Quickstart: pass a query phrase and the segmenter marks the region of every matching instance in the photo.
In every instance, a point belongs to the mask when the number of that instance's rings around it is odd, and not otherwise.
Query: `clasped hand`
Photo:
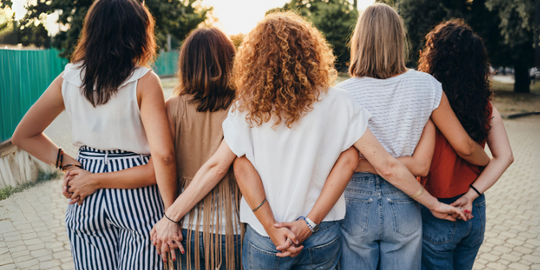
[[[164,217],[156,223],[150,233],[150,237],[153,244],[157,250],[158,254],[162,257],[164,264],[167,260],[167,254],[170,253],[173,261],[176,261],[176,254],[173,249],[179,249],[182,254],[186,253],[181,243],[183,239],[182,230],[178,224],[172,222]]]
[[[275,256],[282,257],[294,257],[300,254],[303,248],[303,245],[301,245],[305,240],[311,236],[312,232],[309,228],[304,220],[299,220],[291,222],[282,222],[274,224],[274,228],[268,231],[269,236],[279,252]]]
[[[81,205],[86,197],[94,193],[99,189],[96,182],[92,179],[93,173],[82,169],[76,168],[72,168],[67,171],[64,177],[64,180],[62,184],[62,192],[64,196],[70,200],[69,204],[73,204],[77,203]]]

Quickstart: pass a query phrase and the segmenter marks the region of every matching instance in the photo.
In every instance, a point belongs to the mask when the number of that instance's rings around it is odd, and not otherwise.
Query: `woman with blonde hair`
[[[484,166],[490,161],[482,147],[469,137],[454,114],[443,91],[439,82],[429,74],[405,68],[406,48],[406,34],[402,20],[395,10],[385,4],[375,4],[366,8],[358,20],[351,42],[351,62],[349,73],[353,77],[335,86],[349,92],[357,102],[369,110],[372,115],[369,121],[369,128],[387,152],[406,165],[412,174],[419,176],[427,175],[433,153],[435,137],[435,129],[429,118],[447,138],[458,154],[473,164]],[[412,198],[406,190],[390,181],[378,170],[372,167],[368,156],[362,153],[367,160],[361,159],[356,173],[352,178],[345,192],[347,208],[346,216],[341,225],[343,236],[343,255],[341,259],[341,266],[353,265],[360,269],[420,269],[422,244],[422,221],[416,193]],[[432,215],[438,218],[454,220],[440,215]],[[417,151],[423,154],[411,157]],[[426,206],[430,213],[434,212]],[[428,193],[422,188],[423,194]]]
[[[425,205],[437,216],[452,219],[448,214],[461,214],[456,208],[440,203],[426,192],[421,192],[422,188],[406,167],[388,154],[367,127],[370,113],[354,102],[347,92],[330,87],[335,76],[334,58],[328,45],[320,33],[312,25],[294,13],[275,13],[266,16],[245,38],[237,54],[233,70],[233,80],[237,93],[237,101],[233,106],[223,124],[224,139],[217,151],[199,170],[192,181],[202,184],[211,183],[223,175],[236,158],[244,156],[248,159],[236,165],[237,181],[243,196],[240,206],[240,220],[248,224],[243,243],[242,262],[245,269],[336,268],[341,252],[341,233],[338,223],[345,215],[345,202],[342,194],[355,167],[335,174],[330,172],[344,150],[357,156],[352,145],[365,156],[384,177]],[[175,242],[174,221],[182,216],[182,202],[178,200],[166,212],[167,219],[163,219],[155,226],[158,242]]]
[[[149,238],[150,230],[172,203],[176,194],[176,174],[173,144],[167,121],[165,102],[159,78],[149,67],[155,56],[156,49],[153,18],[146,6],[138,0],[100,0],[94,2],[86,15],[82,34],[70,63],[29,110],[18,126],[12,138],[13,143],[46,163],[55,164],[59,169],[69,170],[77,167],[95,173],[111,172],[111,176],[132,167],[133,177],[124,182],[113,178],[103,183],[78,204],[69,204],[66,213],[66,228],[70,241],[75,269],[162,269],[163,265]],[[73,144],[80,147],[77,161],[65,153],[43,134],[44,130],[64,109],[73,127],[71,134]],[[156,169],[147,170],[140,165],[149,163]],[[75,192],[70,185],[66,192],[71,193]],[[153,164],[149,162],[151,153]]]

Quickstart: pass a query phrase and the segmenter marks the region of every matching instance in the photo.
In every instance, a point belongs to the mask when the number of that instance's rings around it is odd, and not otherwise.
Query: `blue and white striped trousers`
[[[164,209],[157,185],[134,189],[100,189],[85,199],[81,206],[75,204],[69,205],[66,214],[66,227],[70,240],[72,256],[74,260],[75,268],[79,270],[96,269],[163,269],[163,264],[150,240],[150,231],[155,223],[163,216]],[[120,150],[105,151],[84,146],[79,149],[78,160],[86,170],[95,173],[113,172],[141,165],[146,164],[151,157]]]

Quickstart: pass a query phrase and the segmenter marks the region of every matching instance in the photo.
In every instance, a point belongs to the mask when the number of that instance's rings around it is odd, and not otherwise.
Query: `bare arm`
[[[403,164],[386,152],[384,148],[368,128],[363,136],[355,143],[355,147],[359,150],[374,167],[379,175],[397,188],[401,190],[409,196],[417,195],[422,186]],[[464,219],[463,213],[457,209],[448,205],[441,203],[434,197],[430,195],[427,191],[423,191],[420,195],[414,198],[414,199],[428,208],[436,217],[444,219],[453,220],[452,214],[458,214]]]
[[[138,166],[123,170],[107,173],[92,173],[78,168],[72,169],[65,174],[64,181],[62,185],[63,195],[71,200],[69,204],[73,204],[77,203],[81,205],[86,197],[94,193],[99,189],[131,189],[144,187],[156,184],[156,182],[152,159],[150,159],[148,163],[144,165]]]
[[[358,151],[353,146],[347,150],[341,153],[324,184],[323,188],[315,204],[307,216],[310,219],[316,224],[320,224],[336,203],[343,193],[353,174],[358,164]],[[301,243],[311,236],[312,232],[309,228],[304,220],[299,220],[297,221],[277,223],[275,227],[285,227],[291,230],[298,238],[299,243]]]
[[[487,142],[493,156],[493,158],[476,180],[472,185],[481,193],[487,191],[490,187],[494,185],[514,160],[513,154],[510,145],[502,119],[497,109],[493,107],[491,124],[491,128],[488,135]],[[466,194],[465,194],[452,205],[463,207],[471,212],[472,209],[472,202],[479,196],[471,187]]]
[[[425,126],[419,142],[414,152],[413,156],[409,157],[401,157],[397,159],[404,164],[414,176],[427,176],[429,172],[435,146],[435,140],[436,130],[434,125],[432,121],[429,119]],[[356,170],[358,172],[363,172],[376,173],[376,171],[372,165],[365,159],[361,158],[359,161],[359,164]]]
[[[64,196],[71,199],[70,204],[78,203],[80,206],[85,198],[99,189],[105,188],[112,189],[131,189],[144,187],[156,184],[154,169],[154,165],[151,158],[148,163],[144,165],[134,167],[127,169],[114,172],[94,174],[90,172],[80,169],[73,169],[66,173],[62,187]],[[170,98],[166,103],[169,127],[173,138],[175,138],[175,124],[170,109]],[[68,190],[68,184],[70,187]]]
[[[198,170],[190,184],[188,186],[175,201],[172,205],[171,208],[166,211],[167,216],[176,221],[180,220],[185,215],[201,200],[218,184],[228,171],[236,156],[230,149],[224,140],[223,140],[218,149],[210,159]]]
[[[47,137],[43,132],[58,115],[65,109],[61,91],[63,80],[62,75],[59,75],[51,84],[47,89],[28,111],[18,125],[12,137],[12,143],[42,161],[49,164],[55,164],[59,147]],[[80,163],[64,152],[63,165],[72,164],[78,164]]]
[[[324,185],[320,195],[313,208],[308,215],[309,218],[317,224],[321,223],[326,216],[334,206],[345,190],[357,166],[358,160],[358,152],[353,146],[340,155],[329,175]]]
[[[153,159],[155,175],[156,181],[166,209],[173,203],[177,196],[177,186],[176,169],[175,154],[172,136],[170,131],[163,92],[160,81],[157,75],[153,72],[149,72],[140,79],[137,88],[137,93],[139,101],[141,114],[141,119],[145,129]]]
[[[274,226],[276,222],[271,208],[268,202],[264,202],[254,213],[265,229],[277,250],[282,252],[277,253],[278,257],[294,256],[298,255],[303,248],[303,246],[296,247],[290,242],[292,241],[297,244],[299,244],[299,242],[296,235],[286,228],[277,228]],[[236,180],[244,198],[251,209],[254,209],[260,205],[266,198],[265,190],[260,177],[258,173],[249,160],[244,156],[234,161],[234,169]],[[291,241],[286,240],[291,238]]]
[[[468,162],[475,165],[482,166],[486,166],[490,160],[484,150],[479,144],[472,140],[455,115],[450,105],[446,96],[443,91],[439,107],[433,111],[431,118],[434,123],[441,132],[442,133],[459,156]]]

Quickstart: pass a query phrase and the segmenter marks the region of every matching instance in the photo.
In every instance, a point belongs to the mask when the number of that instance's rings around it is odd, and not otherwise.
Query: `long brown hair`
[[[235,93],[229,82],[235,52],[235,48],[231,40],[222,32],[215,28],[201,28],[194,31],[187,37],[182,46],[179,57],[178,68],[178,77],[180,81],[179,85],[175,90],[175,94],[180,95],[192,95],[190,102],[198,103],[197,110],[201,112],[207,111],[211,112],[228,108],[235,97]]]
[[[405,61],[408,47],[404,25],[401,18],[395,10],[386,4],[378,3],[367,7],[358,19],[351,42],[351,64],[349,70],[350,76],[361,77],[365,76],[380,79],[384,79],[406,72]]]
[[[84,72],[82,91],[88,101],[95,106],[107,103],[114,94],[118,91],[118,87],[129,77],[137,66],[147,66],[155,59],[156,47],[154,32],[154,19],[144,4],[137,0],[97,0],[91,6],[86,16],[80,40],[71,58],[72,63],[83,63],[81,68]]]
[[[492,95],[490,79],[490,65],[485,48],[482,41],[464,21],[459,19],[453,19],[438,25],[426,35],[426,43],[419,60],[418,70],[431,74],[440,82],[452,108],[464,128],[472,139],[478,142],[486,141],[490,127],[490,118],[491,110],[488,104]]]
[[[293,12],[279,13],[267,14],[244,39],[236,57],[233,70],[233,81],[235,85],[239,102],[237,109],[241,111],[247,111],[246,119],[251,126],[259,126],[274,118],[274,125],[278,125],[283,122],[289,128],[304,115],[312,110],[312,104],[318,101],[321,93],[326,93],[337,76],[337,72],[334,68],[335,58],[327,42],[322,35],[312,24]]]

